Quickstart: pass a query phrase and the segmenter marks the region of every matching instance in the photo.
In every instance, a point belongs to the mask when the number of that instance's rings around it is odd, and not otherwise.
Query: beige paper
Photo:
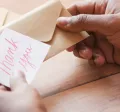
[[[10,22],[19,18],[20,16],[20,15],[13,12],[10,12],[10,10],[7,14],[7,16],[4,22],[4,25],[9,23]]]
[[[4,8],[0,8],[0,27],[4,26],[4,25],[9,23],[10,22],[19,18],[20,16],[20,15],[10,11]]]
[[[25,14],[18,19],[7,24],[3,26],[0,30],[1,31],[5,28],[9,28],[23,34],[31,37],[35,39],[46,43],[52,46],[46,58],[47,59],[59,53],[69,47],[73,45],[87,37],[88,37],[88,34],[86,32],[82,32],[78,34],[76,33],[72,33],[64,31],[56,27],[56,22],[58,17],[63,16],[70,16],[69,12],[63,7],[59,0],[50,0],[50,1],[43,5],[31,11],[26,14]]]
[[[0,8],[0,27],[4,25],[8,12],[8,10],[3,8]]]

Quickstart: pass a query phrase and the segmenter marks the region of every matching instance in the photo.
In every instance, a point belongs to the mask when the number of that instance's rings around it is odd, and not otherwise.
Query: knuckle
[[[71,20],[71,24],[75,24],[82,23],[83,24],[87,22],[88,16],[85,14],[79,14],[81,15],[73,16]]]
[[[78,21],[82,23],[86,23],[86,22],[88,18],[89,17],[85,14],[81,14],[83,15],[78,15]]]

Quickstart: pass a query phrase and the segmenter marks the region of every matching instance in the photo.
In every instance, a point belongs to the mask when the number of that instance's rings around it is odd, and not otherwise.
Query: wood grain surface
[[[83,86],[80,86],[58,94],[44,99],[44,102],[47,108],[48,112],[120,112],[120,74],[118,74],[116,75],[110,76],[100,80],[95,81],[91,83],[89,83]]]

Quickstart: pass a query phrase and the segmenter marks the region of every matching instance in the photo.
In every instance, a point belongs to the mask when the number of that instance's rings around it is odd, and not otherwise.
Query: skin
[[[91,0],[87,1],[83,0],[85,1],[80,1],[76,3],[75,3],[68,8],[68,10],[72,15],[72,17],[62,17],[58,18],[57,23],[58,27],[59,27],[64,30],[72,32],[79,32],[84,30],[88,32],[90,35],[90,37],[81,42],[80,42],[75,45],[68,48],[68,51],[73,51],[74,55],[78,57],[90,60],[93,60],[94,62],[97,66],[101,66],[106,63],[109,63],[120,64],[120,57],[119,59],[120,53],[120,4],[119,0]]]
[[[0,85],[0,112],[47,112],[46,109],[41,100],[41,98],[39,94],[36,89],[33,88],[27,84],[25,77],[23,73],[19,72],[20,73],[16,73],[17,75],[13,77],[12,76],[10,80],[11,86],[11,91],[8,91],[4,86]]]

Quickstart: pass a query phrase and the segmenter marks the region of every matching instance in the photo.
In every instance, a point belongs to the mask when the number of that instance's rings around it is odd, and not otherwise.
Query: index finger
[[[94,13],[95,5],[96,4],[95,1],[91,1],[93,0],[89,1],[85,0],[87,1],[80,1],[73,4],[68,8],[68,10],[72,15],[85,14],[93,14]]]

